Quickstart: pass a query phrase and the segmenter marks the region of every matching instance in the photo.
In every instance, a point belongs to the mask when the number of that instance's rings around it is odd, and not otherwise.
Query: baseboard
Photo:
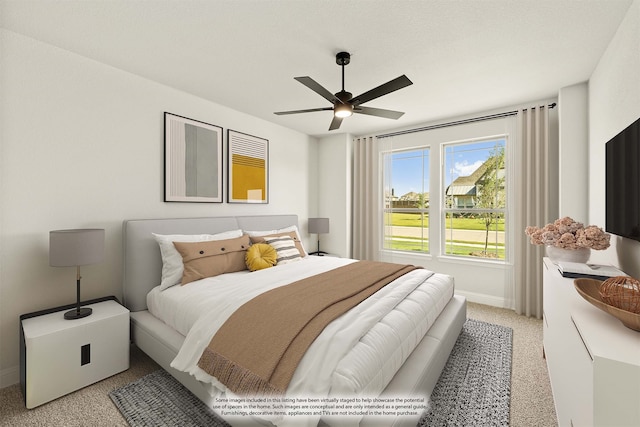
[[[7,368],[0,371],[0,388],[3,388],[19,383],[20,379],[19,371],[19,365],[14,367]]]
[[[494,296],[466,291],[462,291],[456,288],[456,294],[466,297],[469,302],[471,302],[502,308],[510,308],[505,299],[501,297],[496,297]]]

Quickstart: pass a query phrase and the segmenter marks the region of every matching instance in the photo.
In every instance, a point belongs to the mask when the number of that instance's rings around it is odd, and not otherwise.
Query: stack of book
[[[611,277],[622,276],[627,276],[624,272],[613,266],[609,265],[591,264],[568,262],[558,262],[557,264],[559,272],[563,277],[572,278],[588,278],[600,280],[605,280]]]

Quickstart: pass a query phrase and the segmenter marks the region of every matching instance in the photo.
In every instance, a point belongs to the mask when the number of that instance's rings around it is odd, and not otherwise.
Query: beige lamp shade
[[[308,223],[308,229],[309,233],[314,234],[324,234],[329,233],[329,218],[309,218]]]
[[[68,230],[58,230],[50,231],[50,245],[49,250],[50,266],[59,267],[79,266],[97,263],[103,261],[104,251],[105,229],[70,229]]]

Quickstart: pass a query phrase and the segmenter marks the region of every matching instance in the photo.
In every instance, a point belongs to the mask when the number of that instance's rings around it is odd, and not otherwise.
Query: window
[[[507,136],[469,139],[460,142],[443,142],[411,148],[395,149],[382,153],[383,189],[383,249],[388,250],[471,258],[487,260],[505,260],[505,224],[507,216],[506,160]],[[430,166],[430,160],[432,156],[443,160]],[[430,221],[434,228],[429,238]],[[436,191],[430,191],[430,181],[435,187]]]
[[[384,230],[383,249],[419,252],[429,252],[429,235],[428,231],[429,219],[429,178],[430,174],[429,165],[429,148],[423,148],[415,150],[410,150],[385,153],[383,159],[385,172],[384,177]]]
[[[450,144],[445,144],[443,148],[443,166],[444,172],[442,213],[443,211],[444,254],[450,255],[500,259],[505,259],[505,237],[506,200],[505,157],[506,137],[496,139]]]

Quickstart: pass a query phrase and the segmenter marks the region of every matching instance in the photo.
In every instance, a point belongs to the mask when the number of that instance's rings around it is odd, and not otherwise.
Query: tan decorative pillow
[[[183,264],[182,257],[173,244],[174,241],[185,242],[195,242],[204,241],[221,240],[241,237],[243,234],[242,230],[238,229],[211,235],[210,234],[188,235],[163,235],[152,233],[159,246],[163,262],[160,289],[163,290],[180,283],[183,275]]]
[[[286,236],[290,237],[294,242],[296,248],[299,252],[301,257],[306,256],[306,253],[302,245],[302,243],[299,239],[297,234],[295,231],[285,232],[277,233],[261,236],[250,236],[252,244],[259,243],[265,243],[265,237],[279,237]]]
[[[184,270],[181,284],[184,285],[193,281],[222,274],[245,270],[248,268],[245,262],[246,253],[250,245],[250,238],[246,235],[238,238],[214,241],[194,242],[174,242],[175,247],[182,257],[184,266]]]

